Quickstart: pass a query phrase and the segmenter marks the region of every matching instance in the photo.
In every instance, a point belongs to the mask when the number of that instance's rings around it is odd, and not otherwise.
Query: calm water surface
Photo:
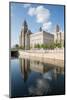
[[[31,96],[39,96],[52,95],[56,95],[63,94],[65,93],[64,86],[64,68],[61,68],[61,65],[60,67],[46,64],[44,63],[38,62],[40,61],[36,61],[25,59],[12,59],[11,62],[11,96],[14,97],[18,97],[22,96],[20,97]]]

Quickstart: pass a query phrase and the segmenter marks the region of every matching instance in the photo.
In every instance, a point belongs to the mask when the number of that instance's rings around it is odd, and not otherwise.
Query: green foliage
[[[57,47],[57,48],[61,48],[62,47],[61,43],[52,43],[48,44],[40,44],[42,45],[38,44],[35,44],[34,48],[38,48],[49,49],[53,49]]]
[[[19,46],[19,50],[20,49],[24,50],[24,47],[23,46]]]
[[[35,44],[34,48],[41,48],[40,44]]]
[[[46,49],[54,49],[54,43],[50,44],[43,44],[42,43],[41,48]]]
[[[61,43],[57,43],[57,47],[59,48],[63,47],[61,45]]]
[[[60,43],[55,43],[55,47],[61,48],[62,46],[62,44]]]
[[[54,49],[55,48],[55,44],[53,43],[50,44],[50,49]]]
[[[44,48],[44,44],[41,44],[41,48],[45,49]]]
[[[19,45],[17,44],[16,43],[15,48],[19,48]]]
[[[30,49],[32,49],[32,46],[30,46]]]

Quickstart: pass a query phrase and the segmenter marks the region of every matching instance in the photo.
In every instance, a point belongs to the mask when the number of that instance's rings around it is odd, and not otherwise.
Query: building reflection
[[[29,84],[31,84],[27,87],[28,89],[29,95],[43,95],[48,94],[46,93],[51,91],[51,90],[50,82],[52,82],[52,84],[56,84],[56,83],[55,79],[56,81],[61,73],[62,74],[64,68],[63,68],[56,66],[50,64],[50,65],[42,63],[43,62],[36,61],[25,59],[20,59],[20,66],[21,72],[25,83],[26,81],[28,85]],[[33,78],[31,82],[31,80],[29,76],[29,75],[32,76],[33,74]]]
[[[62,74],[64,70],[64,68],[54,65],[45,63],[44,62],[36,61],[32,61],[34,60],[30,61],[30,70],[33,71],[38,72],[42,74],[49,73],[50,71],[52,78],[56,78],[56,80],[60,72]],[[50,75],[49,74],[49,76],[50,76]]]
[[[21,73],[23,74],[24,82],[27,80],[29,73],[30,65],[30,61],[27,59],[20,59],[20,65]]]
[[[49,79],[57,79],[60,72],[62,74],[64,68],[63,68],[49,64],[46,64],[39,61],[35,61],[27,59],[20,59],[20,65],[21,71],[23,75],[24,81],[26,81],[31,71],[32,72],[33,71],[41,74],[45,76],[43,77]],[[48,78],[48,77],[49,77],[50,78]]]

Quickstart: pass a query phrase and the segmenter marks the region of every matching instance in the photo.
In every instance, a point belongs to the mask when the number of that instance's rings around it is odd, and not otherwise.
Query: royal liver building
[[[24,48],[25,49],[30,49],[30,36],[31,32],[32,31],[28,30],[28,26],[26,21],[23,22],[25,23],[23,23],[20,35],[20,40],[19,38],[20,44],[20,46]]]
[[[60,32],[58,24],[56,27],[56,32],[53,34],[52,34],[48,32],[44,31],[40,28],[38,32],[34,33],[31,32],[28,28],[27,22],[25,21],[24,20],[22,27],[20,35],[20,40],[19,38],[20,44],[20,46],[24,48],[26,50],[30,49],[31,46],[33,49],[36,44],[41,44],[39,45],[44,44],[49,44],[55,42],[62,43],[60,44],[64,45],[64,33]],[[33,28],[34,28],[34,27],[33,26]]]

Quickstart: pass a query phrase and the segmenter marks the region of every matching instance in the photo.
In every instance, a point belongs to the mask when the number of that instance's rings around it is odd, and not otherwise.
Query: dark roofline
[[[43,31],[43,33],[49,34],[53,36],[55,36],[49,32]]]

